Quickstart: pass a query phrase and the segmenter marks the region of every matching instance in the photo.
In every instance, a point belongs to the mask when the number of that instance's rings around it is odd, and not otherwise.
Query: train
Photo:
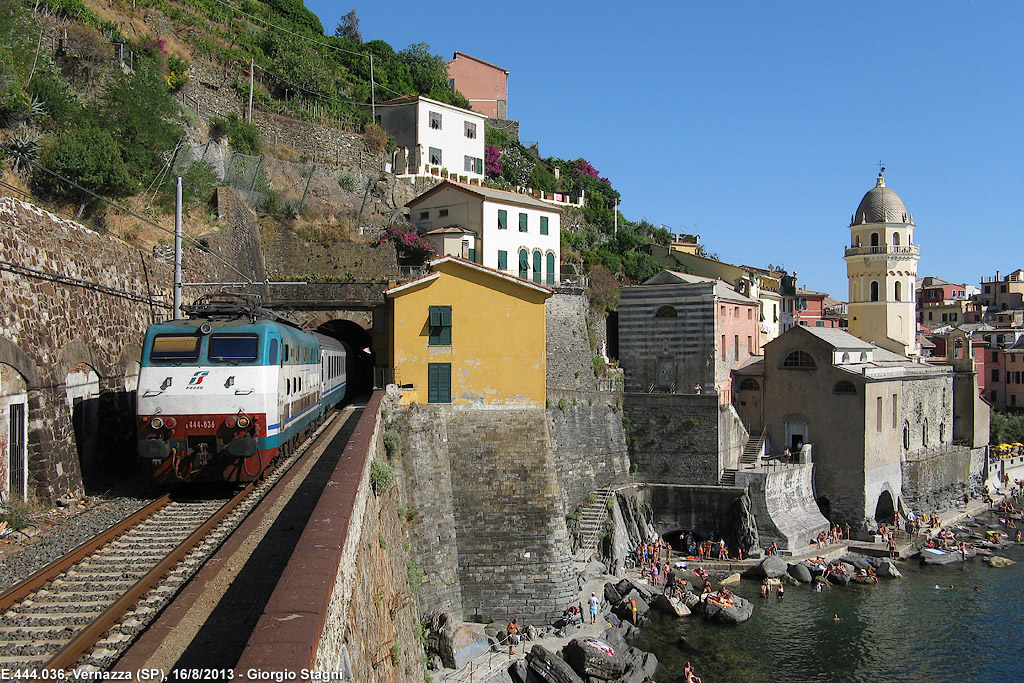
[[[344,341],[306,330],[260,307],[256,300],[233,295],[206,295],[182,309],[189,317],[149,326],[145,337],[138,384],[136,418],[139,461],[158,484],[198,482],[246,482],[258,479],[277,456],[289,454],[347,396],[349,370],[353,355]]]

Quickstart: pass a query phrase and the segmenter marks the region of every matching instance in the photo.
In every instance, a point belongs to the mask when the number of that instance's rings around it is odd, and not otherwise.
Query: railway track
[[[0,671],[37,671],[42,669],[107,668],[118,658],[287,471],[349,408],[336,412],[310,439],[274,467],[261,481],[251,483],[233,496],[177,498],[167,494],[1,595],[0,598]]]

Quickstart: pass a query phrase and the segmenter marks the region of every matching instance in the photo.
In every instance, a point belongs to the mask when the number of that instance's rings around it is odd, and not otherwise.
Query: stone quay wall
[[[814,465],[808,463],[773,466],[752,470],[741,469],[736,475],[736,484],[746,488],[751,502],[751,511],[755,518],[761,545],[766,546],[774,542],[783,550],[792,550],[804,547],[822,531],[830,529],[830,522],[822,514],[815,501],[812,477]]]
[[[621,394],[610,392],[557,390],[548,388],[548,416],[549,428],[556,454],[555,463],[563,504],[563,512],[567,515],[577,508],[590,492],[626,480],[628,476],[629,460],[622,419]]]
[[[0,359],[24,378],[28,389],[28,489],[43,502],[84,491],[83,474],[123,474],[135,466],[134,397],[144,336],[148,325],[171,318],[173,264],[144,252],[121,241],[12,197],[0,197]],[[207,236],[206,247],[184,249],[183,267],[192,281],[239,280],[238,271],[258,275],[262,269],[255,226],[243,219]],[[99,383],[86,391],[76,390],[77,403],[69,399],[66,381],[70,374],[85,378],[91,370]],[[186,288],[183,298],[186,303],[203,293],[203,288]]]
[[[660,536],[675,531],[692,531],[705,539],[712,531],[719,538],[725,530],[725,525],[738,499],[744,495],[744,489],[740,487],[667,485],[661,484],[646,484],[623,490],[622,495],[631,495],[651,508],[653,531]]]
[[[715,394],[690,395],[625,393],[623,405],[624,413],[629,420],[627,434],[631,464],[635,465],[637,478],[652,482],[697,485],[714,485],[720,481],[720,416],[719,397]]]
[[[971,449],[965,446],[954,446],[930,452],[912,459],[908,458],[901,461],[902,475],[902,498],[911,509],[930,512],[954,504],[973,486],[979,486],[982,482],[984,463],[984,449]]]
[[[402,457],[404,486],[415,517],[410,528],[410,541],[425,576],[419,600],[423,612],[451,611],[465,618],[507,620],[516,615],[526,623],[551,623],[574,598],[577,589],[556,466],[555,448],[548,427],[548,415],[543,409],[470,409],[421,405],[401,409],[395,417],[403,438]]]

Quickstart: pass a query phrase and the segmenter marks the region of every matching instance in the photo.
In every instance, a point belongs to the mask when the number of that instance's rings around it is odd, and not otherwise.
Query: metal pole
[[[250,70],[250,85],[248,103],[248,113],[247,120],[251,122],[252,116],[253,93],[254,83],[254,59],[251,59]]]
[[[175,234],[174,246],[175,250],[174,267],[173,303],[174,319],[177,320],[182,318],[181,306],[182,302],[182,178],[178,175],[176,186]]]
[[[374,78],[373,55],[369,54],[370,64],[370,70],[371,92],[371,114],[372,122],[376,124],[375,109],[375,97]]]

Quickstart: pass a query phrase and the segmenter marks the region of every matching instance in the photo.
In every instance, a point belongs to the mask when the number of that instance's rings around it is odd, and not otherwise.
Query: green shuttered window
[[[498,270],[507,270],[507,251],[499,250],[498,253]]]
[[[549,235],[549,218],[543,215],[540,219],[540,235]]]
[[[507,211],[499,208],[498,213],[498,229],[503,230],[507,229]]]
[[[428,363],[428,403],[451,403],[451,363]]]
[[[528,232],[528,218],[526,213],[519,213],[519,232]]]
[[[432,346],[447,346],[451,345],[452,335],[452,327],[451,306],[429,306],[429,339],[428,344]]]

